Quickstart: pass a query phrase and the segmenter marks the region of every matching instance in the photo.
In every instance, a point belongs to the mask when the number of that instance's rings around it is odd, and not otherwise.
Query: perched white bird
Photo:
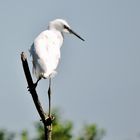
[[[50,22],[47,30],[44,31],[39,34],[34,41],[34,42],[31,47],[30,52],[31,55],[33,60],[33,73],[36,75],[37,79],[36,85],[41,78],[49,78],[49,84],[51,81],[51,77],[56,73],[56,69],[58,65],[60,57],[60,49],[63,43],[64,36],[63,33],[70,33],[75,35],[79,38],[84,41],[84,39],[82,38],[72,30],[66,21],[62,19],[57,19]],[[49,85],[49,91],[50,89],[50,83]],[[49,92],[48,93],[49,95]]]

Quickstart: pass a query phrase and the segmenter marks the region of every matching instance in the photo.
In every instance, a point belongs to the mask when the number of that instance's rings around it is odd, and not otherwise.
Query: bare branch
[[[45,138],[45,140],[51,140],[51,135],[52,123],[53,117],[49,116],[51,117],[46,116],[45,112],[44,112],[40,102],[35,88],[34,87],[33,89],[34,85],[31,75],[28,64],[27,59],[27,58],[24,52],[22,52],[21,55],[21,59],[23,67],[23,68],[25,75],[28,85],[29,89],[30,92],[36,108],[40,116],[44,126]]]

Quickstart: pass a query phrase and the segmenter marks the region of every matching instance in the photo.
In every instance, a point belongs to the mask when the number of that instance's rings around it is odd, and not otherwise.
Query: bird
[[[35,39],[29,51],[32,58],[33,70],[33,74],[36,76],[37,80],[35,84],[34,82],[34,88],[36,87],[38,83],[42,78],[45,79],[49,79],[48,98],[49,96],[49,113],[50,115],[51,105],[51,78],[55,76],[57,72],[56,71],[57,68],[60,60],[61,54],[60,50],[63,43],[64,37],[64,33],[72,34],[74,35],[83,41],[85,41],[83,38],[74,31],[73,31],[69,25],[66,20],[62,19],[57,19],[50,21],[47,30],[41,32]]]

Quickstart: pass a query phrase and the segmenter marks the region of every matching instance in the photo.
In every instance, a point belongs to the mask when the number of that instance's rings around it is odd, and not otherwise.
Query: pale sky
[[[61,61],[57,70],[59,72],[53,80],[53,98],[52,105],[61,109],[63,118],[68,119],[73,121],[75,126],[75,131],[78,132],[79,128],[85,123],[96,123],[100,128],[104,128],[107,132],[107,133],[103,140],[138,140],[140,131],[140,112],[139,108],[140,104],[140,37],[140,0],[72,0],[68,1],[62,0],[57,1],[55,0],[23,0],[25,1],[14,0],[10,1],[6,0],[0,2],[0,38],[1,45],[0,58],[1,62],[0,85],[1,89],[0,98],[0,128],[5,128],[11,131],[15,131],[19,132],[25,128],[32,132],[34,122],[40,120],[30,95],[27,91],[27,86],[20,59],[20,54],[23,50],[27,53],[30,64],[30,68],[32,68],[31,61],[28,51],[34,39],[39,33],[47,28],[49,21],[58,18],[66,19],[70,26],[87,41],[83,42],[74,36],[70,35],[65,35],[65,40],[62,49]],[[48,101],[47,94],[48,80],[44,80],[39,83],[37,90],[40,98],[43,102],[43,106],[47,111]]]

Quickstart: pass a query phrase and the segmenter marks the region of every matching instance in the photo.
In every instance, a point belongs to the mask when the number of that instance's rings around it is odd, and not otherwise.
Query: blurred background
[[[103,140],[136,140],[140,139],[140,121],[139,123],[140,113],[139,109],[140,103],[140,54],[139,56],[140,48],[140,0],[134,0],[72,0],[68,1],[62,0],[57,1],[55,0],[23,0],[25,1],[14,0],[10,1],[6,0],[0,2],[0,41],[1,45],[0,58],[1,65],[0,70],[0,86],[1,90],[0,95],[0,128],[4,128],[10,131],[20,133],[23,129],[27,129],[32,137],[35,133],[33,124],[40,119],[35,108],[29,92],[27,90],[27,85],[22,68],[20,57],[21,52],[23,51],[27,54],[30,67],[30,71],[32,69],[31,58],[28,51],[35,38],[39,33],[47,28],[49,21],[58,18],[62,18],[68,21],[71,27],[87,41],[83,42],[71,35],[66,35],[62,49],[61,61],[57,70],[58,73],[52,82],[53,85],[52,106],[60,109],[62,118],[70,120],[74,123],[74,135],[78,133],[83,124],[96,124],[101,128],[105,128],[106,134],[103,138]],[[46,111],[48,106],[47,90],[48,86],[48,80],[42,80],[37,87],[38,94]]]

